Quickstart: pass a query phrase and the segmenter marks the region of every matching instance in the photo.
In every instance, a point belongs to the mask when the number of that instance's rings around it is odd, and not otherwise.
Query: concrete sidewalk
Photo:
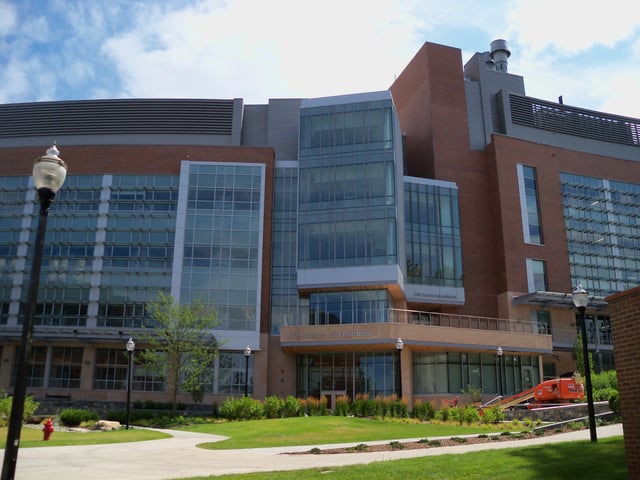
[[[504,448],[510,448],[578,440],[589,440],[589,429],[578,431],[533,439],[413,450],[401,450],[390,452],[356,453],[327,455],[284,455],[282,453],[311,450],[311,446],[218,451],[196,448],[197,444],[221,440],[219,436],[171,430],[164,430],[174,436],[169,439],[110,445],[97,445],[62,447],[41,447],[20,449],[15,477],[20,480],[41,480],[52,476],[60,480],[163,480],[188,477],[324,467],[333,467],[426,456]],[[598,427],[598,438],[623,435],[622,424]],[[334,446],[318,445],[320,449]]]

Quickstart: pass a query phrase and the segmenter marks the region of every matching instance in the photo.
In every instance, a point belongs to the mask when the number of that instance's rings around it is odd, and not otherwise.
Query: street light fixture
[[[397,373],[398,371],[396,386],[396,391],[399,399],[403,398],[402,397],[402,378],[401,357],[401,353],[403,349],[404,345],[402,338],[398,337],[395,343],[395,347],[397,354],[398,358],[397,363]]]
[[[46,152],[46,154],[34,160],[32,177],[40,206],[38,223],[36,233],[32,265],[29,279],[28,296],[23,323],[21,342],[17,353],[15,382],[2,471],[1,480],[9,480],[14,479],[18,453],[29,369],[34,318],[37,306],[37,297],[39,285],[47,220],[49,209],[57,192],[65,181],[67,170],[67,165],[59,156],[55,143]]]
[[[588,295],[587,291],[583,289],[579,284],[574,290],[572,296],[573,303],[579,313],[579,320],[581,324],[581,329],[583,357],[587,395],[588,411],[590,435],[591,442],[597,442],[597,437],[593,396],[588,348],[587,332],[586,327],[585,311],[589,301]]]
[[[252,353],[252,348],[248,345],[244,348],[245,364],[245,389],[244,396],[247,397],[248,395],[248,375],[249,363],[249,359]]]
[[[498,362],[498,393],[501,397],[503,395],[502,386],[502,365],[503,350],[501,346],[498,346],[496,350],[496,354]]]
[[[126,399],[127,406],[126,427],[127,431],[130,427],[130,403],[132,386],[133,370],[133,354],[135,350],[135,342],[130,337],[126,344],[126,349],[128,353],[129,359],[128,365],[127,386],[127,401]]]

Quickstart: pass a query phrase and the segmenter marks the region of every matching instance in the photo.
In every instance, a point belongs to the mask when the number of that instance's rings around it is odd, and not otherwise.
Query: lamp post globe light
[[[252,349],[248,344],[244,349],[243,354],[244,352],[245,360],[245,385],[244,396],[247,397],[248,395],[248,377],[249,363],[249,359],[252,353]]]
[[[588,343],[586,326],[585,311],[589,301],[588,295],[587,291],[583,289],[579,284],[574,290],[572,296],[573,303],[579,313],[579,319],[581,326],[582,345],[586,387],[587,393],[588,412],[590,435],[591,442],[597,442],[597,437],[593,396],[588,348]]]
[[[502,364],[503,350],[501,346],[498,346],[496,350],[496,354],[498,363],[498,393],[501,397],[503,395],[502,382]]]
[[[127,431],[130,427],[130,403],[132,386],[133,370],[133,354],[135,350],[135,342],[130,337],[126,344],[126,349],[128,353],[128,363],[127,386],[127,397],[126,402],[127,406],[126,425]]]
[[[34,160],[32,177],[37,193],[37,198],[40,205],[38,223],[36,233],[31,271],[29,277],[28,294],[23,323],[22,335],[16,358],[16,368],[14,390],[3,462],[1,480],[14,480],[18,453],[29,369],[34,318],[36,309],[45,234],[49,209],[57,192],[65,181],[67,170],[67,165],[59,156],[59,152],[55,144],[46,151],[46,154]]]
[[[395,347],[397,354],[397,374],[396,391],[399,399],[403,398],[402,397],[402,378],[401,357],[401,353],[403,349],[404,345],[402,338],[398,337],[395,343]]]

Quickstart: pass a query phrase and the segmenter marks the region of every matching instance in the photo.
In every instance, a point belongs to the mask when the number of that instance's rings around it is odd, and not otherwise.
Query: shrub
[[[303,401],[298,399],[293,396],[289,395],[284,401],[283,408],[283,417],[296,417],[304,415],[304,406]]]
[[[435,418],[444,422],[446,422],[452,418],[450,409],[449,407],[445,407],[441,409],[440,409],[435,412]]]
[[[334,410],[334,415],[339,416],[348,416],[350,413],[350,400],[348,396],[340,396],[336,398],[336,404]]]
[[[352,405],[352,413],[357,417],[372,417],[376,415],[376,401],[372,399],[371,400],[367,394],[358,394],[355,400]]]
[[[69,408],[61,411],[59,417],[60,423],[68,427],[77,426],[81,425],[83,423],[92,421],[96,421],[100,418],[96,412],[86,409],[81,409]]]
[[[264,415],[270,419],[279,418],[283,416],[284,406],[285,403],[283,399],[279,397],[274,395],[275,396],[267,396],[263,403]]]
[[[405,418],[409,417],[409,413],[408,406],[405,400],[397,398],[394,394],[390,400],[388,404],[389,408],[387,414],[387,416],[394,418]]]
[[[236,398],[228,398],[223,404],[220,410],[221,417],[231,420],[242,420],[259,419],[264,416],[264,409],[262,403],[259,401],[250,397],[240,397]]]
[[[618,413],[620,413],[620,403],[619,394],[616,390],[616,392],[610,396],[608,400],[610,408],[611,408],[613,412]]]
[[[429,402],[423,402],[417,399],[411,414],[413,418],[415,418],[421,421],[427,421],[434,418],[435,414],[433,405]]]
[[[466,407],[453,407],[449,409],[451,419],[456,420],[461,424],[465,423],[469,424],[480,420],[479,410],[473,406],[468,406]]]
[[[5,391],[0,390],[0,425],[8,423],[11,411],[13,397],[8,395]],[[39,403],[35,401],[32,396],[29,395],[25,397],[23,416],[23,420],[30,416],[34,414],[39,405]]]
[[[466,389],[460,390],[466,400],[465,403],[478,403],[482,401],[482,389],[474,387],[471,385],[467,385]]]
[[[482,418],[483,423],[490,424],[498,424],[504,420],[504,414],[500,406],[497,405],[486,409],[485,408]]]
[[[307,412],[309,416],[323,416],[328,415],[329,411],[327,405],[327,401],[326,397],[319,399],[310,396],[307,400],[307,408],[308,412]]]
[[[359,444],[357,445],[349,448],[350,451],[363,452],[369,450],[369,446],[366,444]]]
[[[613,388],[614,390],[618,390],[617,372],[614,370],[608,370],[598,373],[592,373],[592,387],[594,391],[605,388]]]

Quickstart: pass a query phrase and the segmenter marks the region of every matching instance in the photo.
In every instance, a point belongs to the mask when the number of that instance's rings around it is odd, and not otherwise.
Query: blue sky
[[[266,103],[269,98],[314,97],[387,89],[425,41],[461,48],[463,63],[475,52],[487,51],[493,39],[506,38],[512,50],[508,72],[523,76],[528,96],[554,101],[562,94],[565,104],[640,118],[640,10],[636,1],[614,0],[605,3],[568,0],[329,0],[317,1],[295,0],[0,0],[0,103],[107,98],[244,98],[246,103]]]

